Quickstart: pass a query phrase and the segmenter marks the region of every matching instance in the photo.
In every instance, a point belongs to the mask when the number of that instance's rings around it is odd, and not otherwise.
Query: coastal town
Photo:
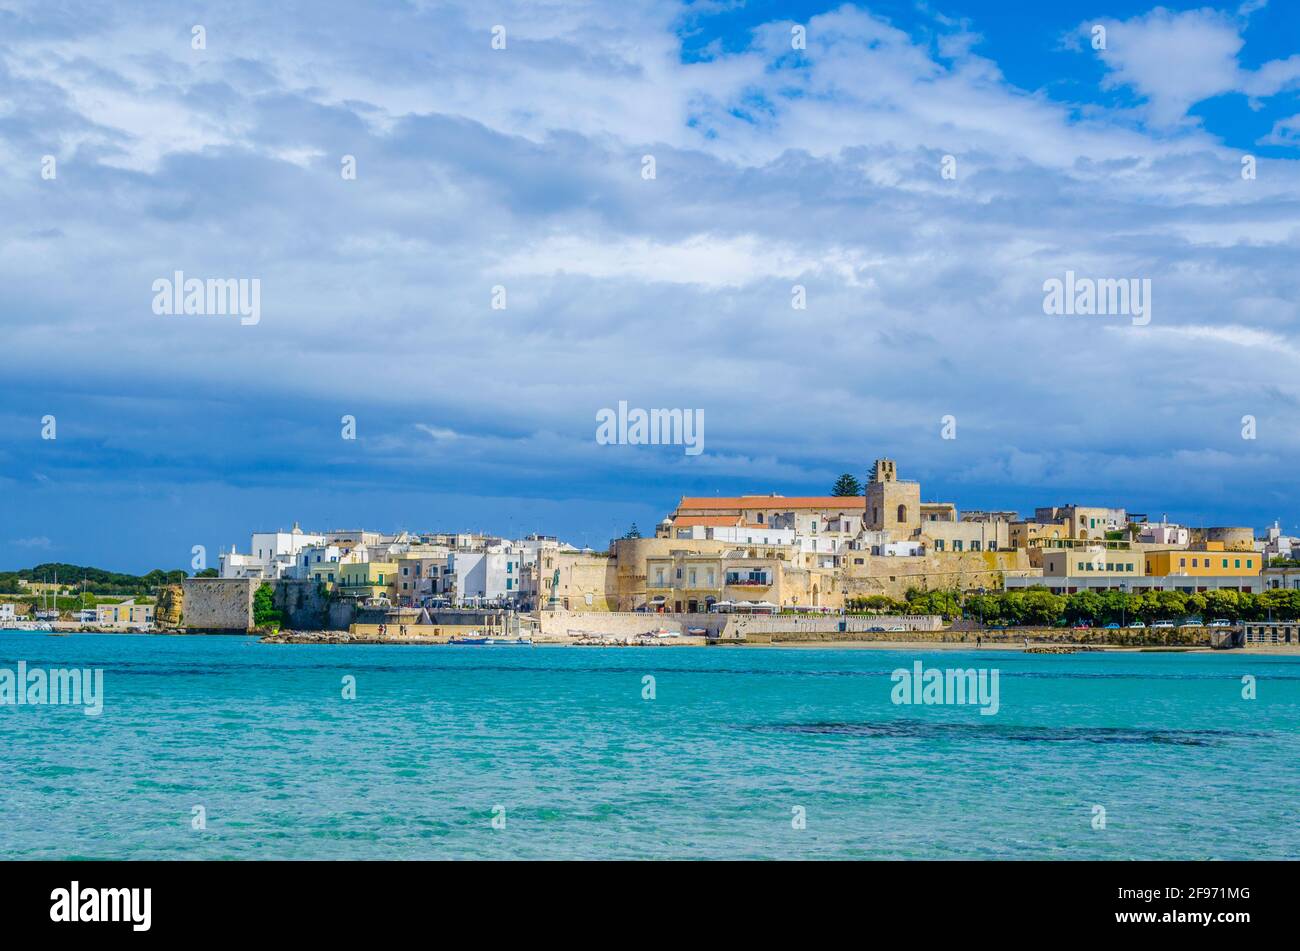
[[[1151,630],[1196,630],[1205,644],[1219,627],[1226,647],[1247,642],[1295,643],[1300,612],[1300,539],[1284,535],[1276,524],[1259,537],[1250,526],[1184,526],[1120,507],[1070,504],[1039,507],[1029,516],[1012,511],[960,511],[953,502],[925,501],[919,482],[900,479],[895,460],[877,459],[863,484],[845,474],[829,496],[682,497],[650,534],[633,528],[602,550],[577,547],[557,537],[535,534],[516,539],[480,534],[288,529],[252,532],[248,551],[224,550],[215,569],[160,588],[158,598],[98,604],[73,616],[35,618],[88,629],[263,633],[308,639],[453,640],[549,639],[579,643],[686,642],[870,639],[959,635],[995,642],[1013,627],[1108,631],[1107,641],[1150,637]],[[13,604],[0,604],[0,622],[21,622]]]

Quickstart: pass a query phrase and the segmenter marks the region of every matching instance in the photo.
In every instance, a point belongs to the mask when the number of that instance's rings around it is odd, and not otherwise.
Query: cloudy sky
[[[597,546],[635,521],[646,531],[684,494],[823,493],[842,470],[862,474],[885,454],[931,498],[973,508],[1097,502],[1201,524],[1300,525],[1294,487],[1300,467],[1300,11],[1291,3],[1145,5],[1107,0],[1024,5],[968,0],[852,5],[772,3],[312,3],[0,2],[0,569],[54,560],[131,570],[188,567],[191,545],[247,547],[249,531],[304,526],[547,532]],[[596,443],[596,412],[619,404],[704,411],[704,451]],[[259,279],[261,320],[155,314],[153,283],[179,270],[188,277]],[[1043,283],[1070,270],[1080,277],[1151,280],[1151,318],[1045,315]],[[356,439],[341,438],[343,415],[356,418]],[[792,307],[794,285],[806,288],[806,309]]]

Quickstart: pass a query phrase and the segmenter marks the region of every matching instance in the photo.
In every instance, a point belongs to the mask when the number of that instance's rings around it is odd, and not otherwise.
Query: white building
[[[520,600],[522,593],[522,553],[506,548],[499,550],[480,552],[455,551],[449,556],[448,569],[453,579],[454,600],[456,604],[491,603]]]
[[[1273,525],[1267,529],[1266,539],[1257,539],[1255,543],[1255,549],[1263,555],[1265,565],[1273,558],[1279,558],[1292,560],[1300,556],[1300,539],[1282,534],[1279,523],[1275,521]]]
[[[312,577],[315,570],[332,565],[336,566],[341,563],[342,551],[337,545],[322,544],[309,546],[301,549],[295,557],[294,565],[285,572],[285,577],[297,579],[308,579]]]
[[[1159,523],[1147,523],[1143,526],[1138,538],[1139,543],[1165,545],[1172,548],[1184,549],[1190,546],[1190,529],[1163,520]]]
[[[233,546],[230,552],[221,552],[219,573],[221,578],[275,578],[284,577],[295,569],[298,554],[306,547],[327,545],[326,535],[316,533],[305,533],[296,522],[291,531],[257,532],[252,534],[249,554],[238,553]]]

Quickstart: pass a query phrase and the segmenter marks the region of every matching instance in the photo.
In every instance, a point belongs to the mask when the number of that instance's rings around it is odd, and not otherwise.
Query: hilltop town
[[[252,533],[248,551],[222,551],[218,566],[190,579],[156,578],[157,600],[96,603],[71,620],[101,630],[170,628],[196,631],[307,630],[365,636],[445,636],[490,630],[505,634],[558,632],[569,637],[658,629],[711,637],[762,631],[814,630],[828,616],[866,615],[835,628],[840,633],[932,630],[963,617],[991,625],[1080,623],[1100,627],[1143,627],[1142,618],[1187,621],[1289,619],[1300,617],[1300,540],[1285,536],[1276,525],[1258,539],[1251,527],[1187,527],[1116,507],[1071,504],[1037,507],[1030,517],[1011,511],[959,511],[952,502],[924,501],[919,482],[900,479],[895,461],[879,458],[862,484],[845,474],[829,496],[683,497],[649,535],[634,530],[597,551],[540,534],[514,539],[474,533],[385,533],[369,530],[308,531],[302,528]]]
[[[650,534],[613,539],[606,550],[581,549],[550,535],[511,539],[469,533],[387,534],[370,530],[254,532],[248,552],[223,551],[216,578],[185,581],[185,625],[219,630],[251,626],[253,591],[269,583],[289,628],[345,629],[390,621],[394,630],[446,620],[449,629],[485,625],[462,612],[473,611],[499,618],[564,616],[571,632],[609,628],[616,615],[654,613],[662,616],[821,615],[875,609],[903,614],[920,592],[947,592],[959,597],[1042,589],[1054,595],[1161,592],[1259,594],[1267,590],[1300,588],[1300,568],[1291,563],[1293,540],[1274,528],[1258,540],[1250,527],[1186,527],[1114,507],[1067,504],[1036,508],[1031,517],[1010,511],[959,511],[952,502],[924,501],[920,483],[899,478],[895,461],[880,458],[854,494],[802,497],[771,494],[733,497],[683,497]]]

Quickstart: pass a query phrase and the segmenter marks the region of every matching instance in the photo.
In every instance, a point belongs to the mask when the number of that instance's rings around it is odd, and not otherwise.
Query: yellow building
[[[1066,525],[1058,523],[1045,523],[1025,520],[1013,522],[1008,526],[1010,548],[1029,548],[1047,542],[1069,538],[1069,529]]]
[[[137,605],[132,598],[123,602],[99,604],[95,608],[97,624],[104,625],[129,624],[151,624],[154,619],[154,605]]]
[[[1044,550],[1042,554],[1043,577],[1138,577],[1144,575],[1144,560],[1141,552],[1130,550],[1117,550],[1095,546],[1085,549],[1066,549]]]
[[[335,561],[319,563],[309,569],[309,578],[313,581],[325,584],[328,588],[339,582],[344,565]]]
[[[395,599],[395,583],[398,566],[392,562],[359,562],[339,565],[340,578],[339,589],[344,596],[358,599],[387,598],[391,601]]]
[[[1145,554],[1146,574],[1156,576],[1233,576],[1256,575],[1260,573],[1262,556],[1255,552],[1227,551],[1220,542],[1208,542],[1205,549],[1150,551]]]

